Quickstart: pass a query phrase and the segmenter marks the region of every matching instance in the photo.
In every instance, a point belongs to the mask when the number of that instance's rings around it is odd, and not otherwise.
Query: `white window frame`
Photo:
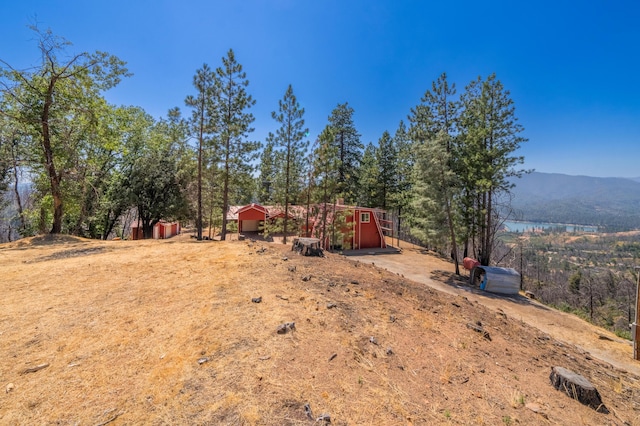
[[[360,215],[360,222],[363,223],[370,223],[370,212],[361,212]],[[366,221],[365,219],[366,216]]]

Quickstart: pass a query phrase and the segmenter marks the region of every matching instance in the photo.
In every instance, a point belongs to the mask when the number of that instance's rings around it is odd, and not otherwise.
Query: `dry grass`
[[[182,237],[166,241],[98,242],[72,238],[37,238],[0,246],[0,297],[3,301],[0,317],[0,382],[8,392],[0,392],[0,424],[265,424],[282,425],[315,424],[305,415],[305,403],[312,408],[314,419],[326,412],[335,424],[503,424],[507,418],[514,424],[640,424],[640,379],[596,360],[579,350],[542,337],[540,332],[473,303],[436,292],[391,273],[335,255],[324,258],[304,258],[293,254],[285,246],[246,242],[198,242]],[[597,386],[607,406],[615,410],[615,414],[599,414],[562,395],[548,384],[548,373],[552,365],[562,365],[586,376]],[[492,342],[466,327],[465,323],[480,321],[491,334]],[[549,420],[523,407],[524,401],[539,404]],[[276,334],[278,324],[296,322],[295,332]],[[50,366],[33,373],[21,374],[25,369],[46,363]],[[262,303],[252,303],[250,298],[262,296]],[[430,259],[430,269],[442,264]]]

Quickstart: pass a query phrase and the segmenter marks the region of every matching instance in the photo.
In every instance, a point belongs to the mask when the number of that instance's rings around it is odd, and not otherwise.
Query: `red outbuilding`
[[[307,236],[321,238],[324,230],[325,236],[322,247],[329,247],[330,238],[335,231],[333,227],[334,217],[341,217],[340,234],[344,235],[342,242],[333,244],[345,248],[357,249],[386,248],[385,233],[386,228],[382,225],[384,212],[378,209],[344,205],[339,202],[335,204],[317,204],[310,206],[309,211],[301,206],[289,206],[289,218],[301,224],[302,232]],[[244,206],[234,206],[229,209],[226,219],[238,222],[238,233],[259,232],[265,221],[284,217],[284,209],[270,206],[262,206],[255,203]],[[307,227],[307,214],[308,216],[308,230]]]

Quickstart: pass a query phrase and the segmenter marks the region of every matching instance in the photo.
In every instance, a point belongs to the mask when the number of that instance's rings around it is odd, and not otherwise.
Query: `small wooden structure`
[[[172,222],[160,221],[154,225],[153,230],[152,239],[167,239],[179,234],[180,234],[180,224],[177,222]],[[142,226],[137,223],[133,223],[131,226],[131,230],[130,237],[133,240],[137,240],[144,239],[144,236]]]
[[[320,240],[320,247],[329,247],[332,235],[342,234],[346,236],[333,244],[338,247],[347,247],[354,249],[387,248],[385,235],[391,233],[390,221],[383,218],[386,214],[381,210],[372,208],[343,205],[342,200],[338,200],[335,204],[325,203],[311,205],[308,210],[304,206],[290,205],[288,209],[288,219],[297,222],[300,227],[302,235],[319,237],[324,232],[326,238]],[[237,222],[239,234],[254,232],[260,232],[265,223],[285,217],[284,209],[280,206],[263,206],[256,203],[243,206],[230,206],[227,215],[227,220]],[[337,218],[342,214],[341,229],[337,230],[332,228]]]
[[[264,223],[268,215],[268,209],[256,203],[252,203],[252,204],[244,206],[238,209],[237,211],[238,233],[248,232],[258,232],[260,228]]]

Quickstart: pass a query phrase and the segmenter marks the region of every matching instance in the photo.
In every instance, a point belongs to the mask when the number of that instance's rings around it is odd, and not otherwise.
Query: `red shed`
[[[268,212],[266,208],[255,203],[237,209],[238,233],[247,232],[255,232],[259,231],[260,225],[263,224],[267,217]]]
[[[339,200],[337,204],[320,204],[311,206],[309,220],[309,230],[306,229],[307,209],[302,206],[289,206],[289,218],[302,224],[302,231],[308,235],[320,236],[323,228],[328,234],[333,222],[334,214],[345,214],[343,234],[347,234],[348,240],[343,242],[343,246],[347,246],[353,249],[382,248],[387,248],[384,236],[384,228],[381,224],[382,211],[374,208],[348,206],[342,205]],[[280,207],[264,206],[254,203],[242,207],[231,206],[227,214],[227,220],[238,222],[238,233],[249,232],[258,232],[265,221],[284,217],[284,210]],[[326,216],[326,224],[322,225],[322,216]],[[329,236],[327,236],[324,247],[328,247]]]
[[[327,204],[319,204],[314,209],[317,213],[310,219],[309,234],[316,237],[321,237],[323,228],[327,234],[331,233],[330,229],[334,220],[334,210],[336,215],[342,214],[346,224],[341,231],[346,235],[342,245],[350,247],[352,249],[385,248],[387,247],[384,235],[384,229],[381,225],[379,215],[382,215],[382,211],[377,209],[364,207]],[[330,236],[326,235],[323,247],[329,247]],[[322,216],[326,216],[326,222],[323,227]],[[324,212],[326,208],[326,215]]]
[[[180,233],[180,226],[178,222],[169,222],[161,221],[154,225],[153,230],[153,239],[165,239],[170,238]],[[138,226],[136,222],[131,225],[131,239],[134,240],[144,239],[143,231],[142,226]]]

